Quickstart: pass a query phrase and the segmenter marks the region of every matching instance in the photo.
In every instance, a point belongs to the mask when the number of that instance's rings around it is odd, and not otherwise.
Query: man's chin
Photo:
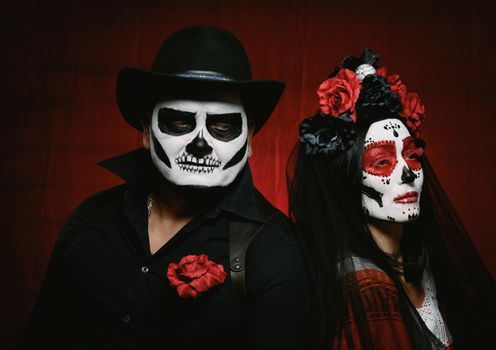
[[[195,184],[193,185],[176,185],[176,187],[179,187],[185,190],[194,191],[199,191],[206,192],[211,191],[220,190],[228,186],[215,186],[199,185]]]
[[[170,188],[179,195],[190,198],[196,198],[208,195],[209,196],[214,196],[215,194],[224,192],[228,188],[230,184],[225,186],[200,184],[196,183],[192,184],[185,183],[187,184],[173,182],[163,177],[162,178],[168,186]]]
[[[204,177],[188,177],[181,175],[176,176],[172,177],[171,176],[165,177],[167,181],[175,186],[205,191],[228,187],[235,179],[225,178],[220,179],[218,178],[208,178],[208,175],[204,175]]]

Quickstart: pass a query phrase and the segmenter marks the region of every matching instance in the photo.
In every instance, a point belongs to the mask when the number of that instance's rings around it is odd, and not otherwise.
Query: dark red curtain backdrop
[[[0,243],[2,287],[0,291],[1,308],[0,349],[11,349],[37,294],[58,230],[74,207],[89,194],[120,183],[119,179],[94,165],[99,160],[140,147],[140,135],[123,122],[115,102],[115,78],[120,68],[128,66],[148,67],[164,37],[179,28],[195,24],[211,24],[231,30],[242,40],[250,57],[254,77],[285,80],[286,90],[272,118],[254,140],[254,155],[250,161],[257,186],[279,208],[286,210],[284,167],[289,152],[296,139],[298,121],[317,109],[315,89],[336,63],[347,54],[360,54],[363,48],[371,47],[382,55],[381,62],[392,72],[398,72],[411,90],[419,91],[429,113],[424,125],[430,160],[491,272],[496,275],[494,226],[496,186],[494,150],[496,146],[496,85],[495,10],[491,0],[451,1],[301,1],[292,0],[270,1],[145,1],[131,0],[91,2],[87,0],[15,1],[1,5],[1,136],[0,140],[2,197]]]

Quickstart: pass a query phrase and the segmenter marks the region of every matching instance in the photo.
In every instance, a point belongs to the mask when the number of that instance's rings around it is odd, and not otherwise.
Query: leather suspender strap
[[[263,227],[263,223],[248,222],[240,221],[230,220],[228,224],[229,225],[230,263],[230,272],[232,284],[235,293],[241,302],[241,305],[244,301],[246,296],[245,279],[245,258],[246,252],[251,241]]]
[[[245,258],[249,245],[252,240],[261,230],[265,224],[263,223],[238,220],[230,218],[228,222],[230,258],[230,271],[232,286],[242,305],[244,303],[246,295],[245,274]],[[273,214],[274,209],[270,203],[260,194],[257,191],[255,195],[258,208],[268,222]]]

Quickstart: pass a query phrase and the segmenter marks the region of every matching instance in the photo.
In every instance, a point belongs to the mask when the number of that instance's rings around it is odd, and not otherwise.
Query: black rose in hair
[[[392,91],[386,79],[383,77],[376,75],[368,75],[363,79],[361,91],[356,105],[357,117],[357,121],[364,122],[375,120],[379,120],[381,118],[392,117],[397,115],[401,111],[402,107],[400,99],[398,95]]]
[[[313,117],[305,119],[300,125],[300,140],[305,149],[305,154],[328,154],[348,149],[353,142],[355,134],[355,125],[350,116],[346,115],[342,115],[337,117],[330,117],[319,113]]]

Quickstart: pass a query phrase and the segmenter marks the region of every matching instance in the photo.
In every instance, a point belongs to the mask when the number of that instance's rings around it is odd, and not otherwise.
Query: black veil
[[[417,112],[407,111],[408,96],[418,96],[408,93],[397,75],[385,78],[385,69],[380,74],[377,65],[379,56],[367,48],[360,57],[347,56],[329,77],[329,84],[346,69],[356,73],[362,68],[374,71],[362,77],[359,95],[355,103],[356,123],[350,116],[351,111],[331,116],[324,108],[313,117],[303,120],[300,126],[300,140],[294,148],[287,165],[287,178],[289,198],[289,212],[305,257],[312,293],[308,322],[308,345],[317,349],[343,348],[348,349],[402,348],[423,349],[442,349],[446,347],[428,328],[407,295],[402,283],[422,284],[427,273],[434,285],[440,311],[449,331],[454,349],[482,348],[489,345],[495,326],[495,289],[494,280],[486,268],[425,156],[420,159],[424,174],[424,182],[420,200],[421,211],[417,220],[404,224],[400,250],[403,260],[399,262],[379,249],[368,227],[368,219],[361,206],[362,186],[362,156],[366,132],[371,124],[381,119],[396,118],[406,126],[420,147],[426,146],[421,139],[419,126],[424,118],[423,105],[417,105]],[[381,331],[384,337],[377,342],[377,331],[369,320],[371,316],[381,320]],[[360,279],[360,272],[366,270],[380,272],[376,280]],[[379,280],[384,288],[376,288]],[[336,345],[336,338],[345,343]]]
[[[373,239],[366,224],[367,219],[359,205],[361,192],[361,157],[363,141],[354,143],[349,150],[338,155],[318,154],[308,154],[299,142],[295,147],[287,163],[287,176],[290,218],[294,223],[305,258],[311,285],[312,296],[308,314],[308,346],[317,349],[330,349],[336,336],[342,331],[348,349],[376,349],[371,337],[373,332],[364,315],[372,306],[350,287],[357,284],[356,273],[360,268],[353,256],[360,256],[381,269],[393,282],[397,291],[397,302],[401,318],[406,329],[412,349],[444,349],[443,345],[427,328],[409,299],[399,279],[402,272],[407,280],[420,281],[424,269],[429,268],[436,286],[439,305],[452,336],[454,349],[467,349],[484,348],[490,345],[495,327],[495,288],[494,281],[472,243],[467,232],[444,191],[427,159],[423,159],[424,182],[420,205],[421,213],[417,221],[405,224],[402,251],[405,257],[402,267],[381,251]],[[377,300],[383,303],[390,302],[391,295],[378,295]],[[350,324],[350,307],[355,323]],[[391,333],[395,330],[392,324]]]

